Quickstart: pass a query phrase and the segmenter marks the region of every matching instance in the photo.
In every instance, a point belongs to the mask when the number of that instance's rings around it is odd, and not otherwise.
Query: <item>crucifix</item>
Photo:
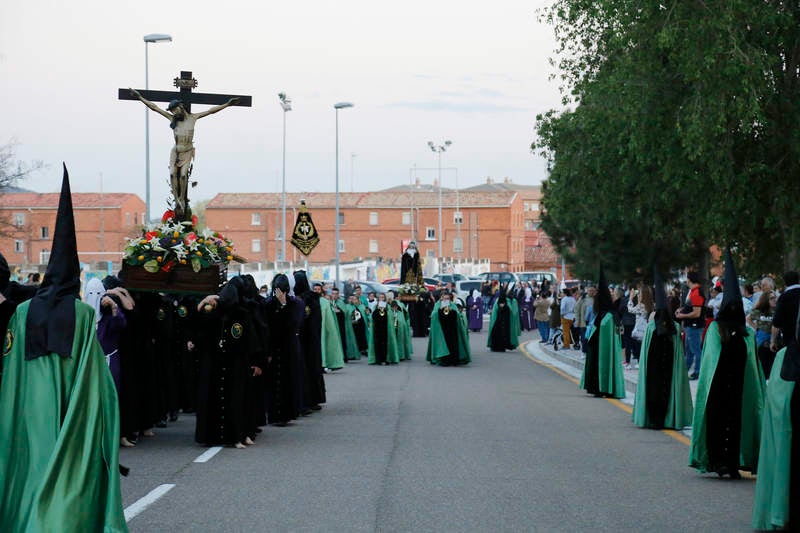
[[[188,204],[188,185],[195,149],[193,143],[194,128],[197,120],[206,116],[217,112],[229,106],[252,106],[252,96],[203,93],[191,92],[199,85],[190,71],[181,71],[181,76],[174,79],[174,85],[179,91],[167,91],[119,89],[118,98],[122,100],[139,100],[152,110],[167,118],[174,133],[175,144],[170,155],[170,186],[174,201],[175,218],[179,221],[191,220],[191,211]],[[207,110],[199,113],[191,113],[191,103],[215,105]],[[169,102],[166,111],[152,102]]]

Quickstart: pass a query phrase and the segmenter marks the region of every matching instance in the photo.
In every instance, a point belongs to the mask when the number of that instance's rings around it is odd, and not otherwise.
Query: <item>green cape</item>
[[[786,349],[778,351],[775,358],[766,392],[765,406],[758,464],[752,527],[757,530],[769,530],[782,529],[787,525],[789,517],[790,463],[792,447],[791,403],[796,382],[783,380],[780,376]]]
[[[680,332],[680,326],[676,323],[676,331],[673,337],[673,357],[671,394],[663,427],[681,430],[687,426],[691,425],[693,412],[691,393],[685,362],[683,343]],[[639,372],[637,390],[634,401],[633,422],[640,427],[651,427],[653,421],[649,420],[646,405],[647,362],[651,339],[655,331],[655,321],[651,320],[648,324],[643,338],[639,361]],[[658,425],[662,421],[656,421]]]
[[[765,383],[762,369],[756,358],[755,341],[755,332],[748,327],[748,335],[745,339],[747,350],[747,354],[745,363],[741,410],[740,469],[755,472],[757,466]],[[703,346],[700,373],[697,389],[692,427],[692,436],[689,465],[701,472],[707,472],[710,466],[706,438],[707,421],[706,416],[706,407],[709,393],[716,370],[721,350],[721,340],[717,323],[712,321],[707,330]]]
[[[388,304],[386,308],[387,316],[387,327],[389,331],[387,333],[387,352],[386,363],[398,363],[400,359],[400,355],[397,343],[397,339],[394,330],[394,313]],[[368,331],[368,364],[376,364],[376,360],[373,335],[375,324],[373,323]],[[377,306],[374,313],[379,313]]]
[[[441,359],[450,355],[439,321],[438,312],[442,302],[436,302],[431,313],[430,332],[429,336],[426,356],[426,360],[433,364],[440,364]],[[462,313],[458,312],[457,306],[451,302],[450,305],[452,312],[455,312],[458,317],[459,364],[466,364],[471,362],[471,353],[467,330],[467,324],[466,319]]]
[[[509,298],[506,301],[509,308],[510,331],[509,334],[510,343],[517,346],[519,345],[519,337],[521,333],[521,329],[519,317],[518,305],[516,300]],[[493,329],[497,315],[498,305],[493,305],[491,314],[486,346],[490,348],[491,333]]]
[[[622,350],[620,337],[612,313],[605,313],[599,328],[593,328],[586,341],[599,334],[598,345],[597,371],[599,376],[599,389],[601,393],[606,394],[614,398],[622,399],[626,397],[624,374],[622,366]],[[585,364],[579,388],[586,389],[587,371],[595,371]]]
[[[347,350],[343,357],[347,360],[358,360],[361,356],[359,352],[351,318],[354,307],[350,304],[348,304],[341,300],[338,300],[335,304],[344,314],[345,319],[344,322],[346,339],[346,346]]]
[[[341,339],[337,320],[331,306],[331,302],[324,298],[320,298],[321,319],[321,337],[322,367],[335,370],[343,368],[344,364],[344,355],[342,350]]]
[[[0,531],[10,532],[73,531],[127,531],[122,505],[118,467],[119,427],[118,401],[115,387],[96,333],[94,308],[75,300],[76,323],[71,357],[65,358],[52,354],[25,361],[25,343],[28,302],[21,304],[10,321],[4,350],[5,368],[3,387],[0,394]]]
[[[398,324],[396,332],[397,334],[397,344],[399,352],[399,356],[400,360],[411,360],[411,356],[413,352],[409,313],[404,303],[400,301],[396,301],[401,312],[396,313]]]

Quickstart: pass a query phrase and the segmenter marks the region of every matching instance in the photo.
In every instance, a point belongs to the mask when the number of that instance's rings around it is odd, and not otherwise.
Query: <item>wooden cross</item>
[[[153,102],[168,102],[177,99],[182,101],[187,112],[191,112],[191,103],[214,105],[220,105],[226,103],[232,98],[239,98],[239,101],[231,105],[252,107],[252,97],[250,96],[191,92],[198,86],[197,80],[193,78],[191,71],[181,71],[180,77],[174,78],[174,85],[179,91],[138,90],[142,97]],[[118,93],[118,100],[138,100],[137,96],[133,96],[128,88],[119,88]]]

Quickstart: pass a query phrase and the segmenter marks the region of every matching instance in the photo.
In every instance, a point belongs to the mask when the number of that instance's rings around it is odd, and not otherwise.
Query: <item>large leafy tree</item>
[[[557,62],[567,111],[541,114],[537,122],[538,140],[533,144],[550,159],[550,176],[545,185],[543,225],[562,252],[572,252],[579,273],[593,271],[601,262],[617,275],[630,278],[648,273],[654,260],[662,268],[703,264],[710,243],[736,245],[750,272],[771,271],[796,264],[798,244],[796,221],[800,211],[791,198],[792,183],[797,183],[797,133],[787,116],[797,117],[797,66],[798,10],[779,3],[738,0],[657,3],[628,0],[557,0],[543,15],[554,26],[559,43]]]

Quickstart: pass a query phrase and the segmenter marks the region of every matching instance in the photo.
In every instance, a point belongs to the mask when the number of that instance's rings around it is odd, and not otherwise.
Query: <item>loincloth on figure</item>
[[[188,168],[194,158],[195,152],[194,148],[178,152],[177,147],[174,146],[171,151],[170,156],[170,168]]]

